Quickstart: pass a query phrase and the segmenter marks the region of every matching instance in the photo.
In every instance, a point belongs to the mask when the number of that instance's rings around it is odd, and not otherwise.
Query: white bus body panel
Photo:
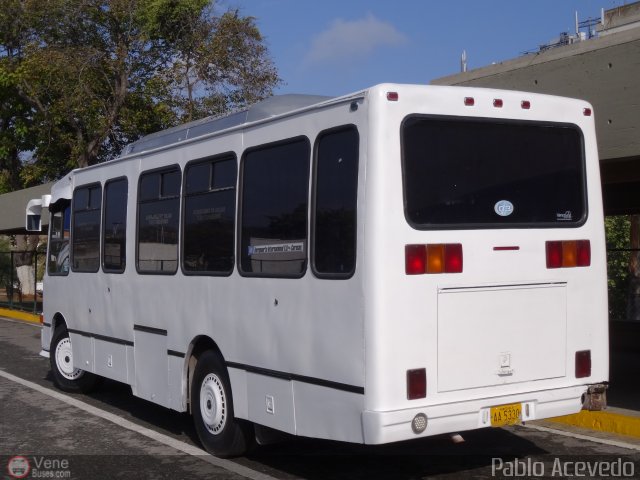
[[[430,421],[423,435],[471,429],[487,425],[481,421],[488,407],[518,402],[530,404],[528,420],[579,412],[587,384],[608,380],[608,345],[606,264],[600,180],[593,118],[582,114],[587,102],[543,95],[482,89],[403,87],[383,84],[369,91],[370,115],[365,259],[365,294],[367,363],[364,427],[366,443],[382,443],[416,437],[411,430],[411,419],[421,411]],[[576,228],[415,230],[405,220],[402,194],[398,192],[402,184],[400,141],[386,141],[407,115],[416,113],[561,122],[577,125],[583,132],[588,200],[587,222]],[[404,269],[404,245],[428,243],[462,243],[464,252],[464,268],[461,274],[406,275]],[[591,243],[591,265],[586,268],[546,269],[544,245],[547,240],[589,239]],[[427,394],[424,400],[406,400],[406,370],[423,367],[427,370]],[[591,350],[592,370],[589,379],[574,378],[575,351]],[[518,251],[493,251],[493,246],[520,246]],[[397,103],[385,100],[388,90],[400,93]],[[494,97],[504,99],[504,108],[492,108]],[[474,96],[476,107],[465,106],[463,99]],[[531,110],[521,109],[521,100],[530,100]]]
[[[50,325],[62,317],[70,329],[76,367],[131,384],[136,395],[179,411],[187,410],[188,365],[192,342],[205,335],[216,342],[228,366],[237,417],[298,435],[354,442],[381,443],[416,438],[410,424],[417,412],[428,416],[427,435],[485,427],[489,407],[521,401],[527,407],[525,420],[578,412],[587,385],[608,380],[606,277],[602,203],[593,118],[582,115],[586,102],[526,93],[446,87],[379,85],[355,97],[245,127],[73,172],[53,188],[52,201],[70,197],[74,187],[126,176],[128,180],[126,270],[123,274],[83,273],[45,277],[45,322]],[[180,268],[173,276],[136,273],[137,178],[142,171],[178,164],[183,172],[186,162],[230,151],[237,155],[240,175],[242,154],[249,147],[305,135],[313,148],[320,131],[348,124],[357,126],[360,140],[357,225],[357,260],[355,274],[347,280],[316,279],[309,266],[302,279],[242,277],[236,267],[229,277],[185,275]],[[420,231],[410,227],[404,215],[400,131],[403,118],[415,113],[563,122],[577,125],[584,135],[588,205],[587,222],[576,228],[441,230]],[[464,251],[464,273],[409,276],[405,274],[405,244],[462,243]],[[545,268],[544,241],[590,239],[591,267],[549,270]],[[406,371],[415,368],[427,368],[427,398],[407,401]],[[577,380],[573,373],[575,351],[591,350],[592,377]],[[45,327],[42,336],[43,349],[49,349],[52,329]],[[493,251],[498,245],[519,245],[519,251]],[[492,108],[491,103],[497,97],[504,99],[504,108]],[[464,106],[464,96],[474,96],[476,107]],[[387,101],[388,91],[399,92],[399,101]],[[531,101],[531,110],[519,108],[522,99]]]

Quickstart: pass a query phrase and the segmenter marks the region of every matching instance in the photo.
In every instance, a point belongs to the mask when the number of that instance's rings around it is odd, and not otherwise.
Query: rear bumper
[[[532,392],[437,405],[432,405],[392,411],[365,411],[362,418],[363,422],[364,438],[366,444],[381,444],[446,433],[458,432],[491,426],[489,409],[493,406],[515,403],[522,403],[522,421],[530,421],[580,412],[582,405],[582,395],[587,392],[588,385]],[[413,419],[419,412],[427,416],[427,429],[420,434],[415,434],[410,426]]]

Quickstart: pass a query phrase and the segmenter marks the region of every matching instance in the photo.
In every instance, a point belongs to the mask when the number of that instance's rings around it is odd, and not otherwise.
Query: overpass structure
[[[519,90],[565,96],[587,100],[593,105],[599,149],[605,209],[605,214],[640,214],[640,1],[603,12],[596,39],[581,38],[579,33],[564,45],[551,48],[541,48],[539,52],[480,68],[433,80],[432,85],[461,85]]]

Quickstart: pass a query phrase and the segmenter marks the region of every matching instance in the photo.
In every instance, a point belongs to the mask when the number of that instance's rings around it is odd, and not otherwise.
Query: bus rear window
[[[575,125],[551,123],[539,123],[490,119],[412,116],[404,121],[402,128],[402,155],[404,183],[405,214],[409,223],[416,229],[453,228],[505,228],[578,226],[585,221],[587,212],[582,133]]]

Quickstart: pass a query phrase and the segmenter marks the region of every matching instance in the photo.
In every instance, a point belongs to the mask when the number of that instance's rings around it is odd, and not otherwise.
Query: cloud
[[[365,17],[359,20],[348,21],[341,19],[334,20],[328,29],[315,36],[310,49],[305,56],[304,63],[308,65],[331,63],[357,59],[371,55],[377,48],[388,46],[398,46],[407,42],[407,37],[392,25],[379,20],[370,13]]]

